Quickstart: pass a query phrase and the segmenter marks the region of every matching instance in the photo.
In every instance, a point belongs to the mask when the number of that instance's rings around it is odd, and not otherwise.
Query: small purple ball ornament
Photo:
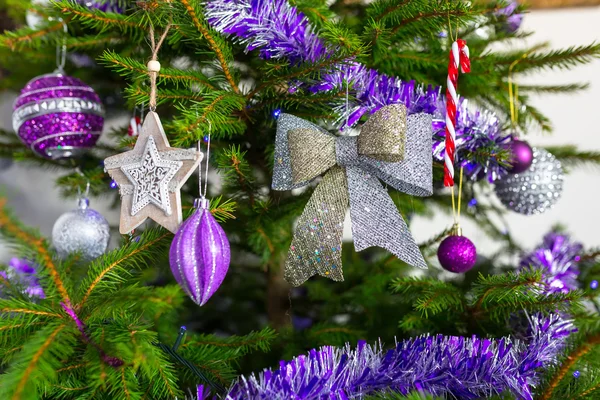
[[[522,173],[529,169],[533,161],[533,150],[531,146],[525,141],[514,139],[507,145],[507,149],[511,152],[513,156],[511,162],[511,166],[508,170],[509,173],[514,174]]]
[[[99,97],[92,88],[77,78],[66,76],[59,70],[53,73],[39,76],[28,82],[15,102],[12,118],[14,129],[23,143],[41,156],[53,159],[59,159],[79,156],[94,146],[102,132],[104,120],[104,108]]]
[[[437,252],[439,262],[445,270],[455,273],[463,273],[472,269],[476,262],[477,256],[476,246],[466,237],[462,235],[461,228],[455,225],[451,234],[442,241]]]
[[[195,199],[195,205],[196,211],[181,226],[175,235],[171,246],[169,259],[172,272],[177,282],[196,304],[201,306],[205,304],[221,285],[229,268],[230,260],[230,245],[225,232],[210,212],[209,202],[206,198]]]

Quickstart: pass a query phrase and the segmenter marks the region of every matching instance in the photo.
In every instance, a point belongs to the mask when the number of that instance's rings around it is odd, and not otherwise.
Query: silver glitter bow
[[[360,251],[372,246],[385,248],[402,260],[414,266],[426,268],[426,264],[407,226],[380,180],[400,191],[417,196],[428,196],[432,194],[432,152],[431,115],[417,114],[406,117],[406,107],[400,103],[383,107],[371,116],[362,128],[359,136],[334,136],[312,123],[288,114],[281,114],[278,119],[273,180],[272,187],[276,190],[289,190],[307,185],[311,180],[323,174],[323,178],[314,191],[298,221],[285,266],[284,278],[294,286],[299,286],[312,276],[318,274],[342,282],[341,249],[344,217],[349,204],[355,250]]]

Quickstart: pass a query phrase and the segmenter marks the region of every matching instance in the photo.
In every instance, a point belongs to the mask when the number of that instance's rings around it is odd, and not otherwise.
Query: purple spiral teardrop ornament
[[[209,203],[207,199],[202,198],[195,201],[196,211],[181,226],[175,235],[170,250],[170,264],[172,272],[177,282],[196,304],[201,306],[205,304],[221,285],[227,273],[230,261],[230,245],[225,232],[210,212]]]
[[[14,103],[12,119],[14,129],[23,143],[41,156],[54,159],[76,157],[94,146],[102,132],[104,120],[104,108],[97,93],[90,87],[77,78],[67,76],[59,72],[36,77],[27,83]]]

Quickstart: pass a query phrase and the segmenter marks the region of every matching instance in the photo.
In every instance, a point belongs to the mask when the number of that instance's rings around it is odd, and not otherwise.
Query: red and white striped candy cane
[[[445,141],[444,176],[444,186],[449,187],[454,186],[455,135],[456,114],[458,101],[457,88],[459,65],[462,73],[466,73],[470,72],[470,66],[469,51],[465,40],[459,39],[453,43],[449,58],[446,99],[446,118]]]

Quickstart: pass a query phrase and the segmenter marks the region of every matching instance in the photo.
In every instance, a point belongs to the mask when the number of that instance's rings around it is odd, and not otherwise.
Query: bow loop
[[[381,161],[394,162],[399,162],[403,160],[405,151],[407,110],[405,104],[394,104],[383,107],[373,114],[361,129],[361,132],[358,138],[358,153]]]
[[[309,181],[324,173],[336,163],[336,137],[323,133],[316,129],[306,127],[293,129],[288,132],[288,136],[292,176],[292,180],[294,184]]]

